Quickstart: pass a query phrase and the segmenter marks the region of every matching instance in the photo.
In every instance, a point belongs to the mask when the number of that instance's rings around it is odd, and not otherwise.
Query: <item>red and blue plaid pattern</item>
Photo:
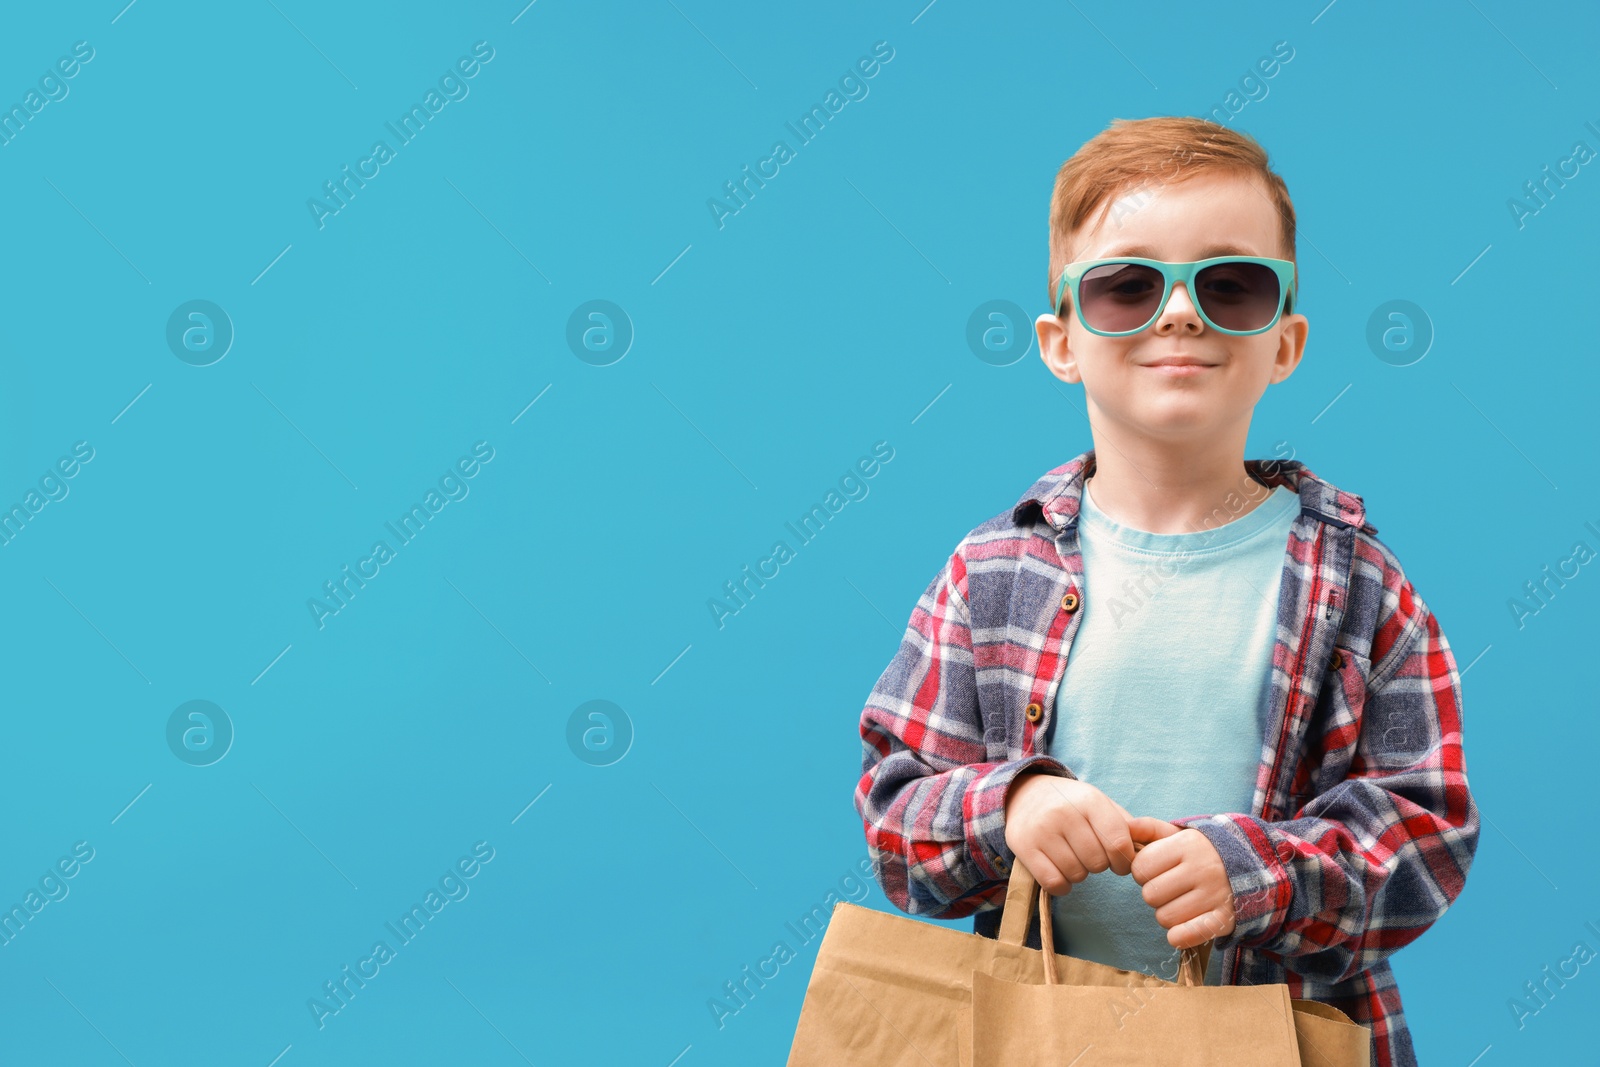
[[[1226,984],[1286,983],[1292,996],[1330,1003],[1373,1030],[1375,1067],[1406,1067],[1417,1063],[1388,957],[1435,923],[1462,891],[1481,829],[1463,755],[1460,677],[1446,637],[1389,549],[1378,540],[1359,496],[1332,487],[1295,460],[1244,461],[1256,481],[1296,491],[1302,505],[1285,550],[1267,720],[1251,813],[1198,813],[1172,821],[1206,834],[1225,862],[1234,894],[1237,928],[1212,943]],[[862,715],[863,769],[854,797],[884,892],[901,911],[939,920],[975,916],[975,931],[995,938],[1013,857],[1004,838],[1004,805],[1010,783],[1025,768],[1072,777],[1072,770],[1047,754],[1057,692],[1086,593],[1076,522],[1085,478],[1095,470],[1092,448],[1043,476],[1014,507],[971,530],[922,594],[894,658],[874,686]]]

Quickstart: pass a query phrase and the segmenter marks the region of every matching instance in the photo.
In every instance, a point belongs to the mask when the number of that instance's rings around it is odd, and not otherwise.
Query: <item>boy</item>
[[[1457,663],[1438,623],[1365,516],[1362,498],[1319,479],[1301,462],[1243,459],[1253,404],[1299,365],[1309,322],[1295,311],[1295,211],[1257,142],[1206,120],[1162,117],[1112,123],[1060,167],[1050,210],[1050,298],[1053,311],[1035,322],[1044,363],[1060,380],[1083,385],[1094,447],[1042,476],[1013,507],[971,530],[921,596],[901,644],[862,712],[863,772],[854,797],[885,895],[905,912],[943,920],[975,915],[975,932],[996,938],[1011,865],[1019,858],[1051,894],[1057,951],[1149,973],[1177,950],[1211,944],[1207,984],[1287,983],[1291,996],[1329,1002],[1372,1030],[1374,1067],[1416,1063],[1388,956],[1424,932],[1460,894],[1477,844],[1480,816],[1467,784]]]

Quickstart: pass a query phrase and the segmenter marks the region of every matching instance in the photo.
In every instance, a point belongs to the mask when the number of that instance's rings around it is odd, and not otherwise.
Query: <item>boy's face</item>
[[[1303,353],[1309,322],[1302,314],[1284,315],[1269,331],[1249,336],[1223,335],[1202,320],[1185,285],[1179,282],[1159,317],[1144,332],[1122,337],[1103,337],[1087,331],[1077,319],[1070,285],[1059,316],[1045,314],[1035,321],[1045,365],[1063,382],[1084,384],[1092,432],[1114,441],[1154,440],[1169,444],[1204,443],[1242,450],[1253,409],[1269,385],[1291,375]],[[1073,234],[1067,263],[1130,254],[1173,263],[1231,254],[1287,259],[1276,214],[1264,182],[1252,174],[1206,173],[1177,184],[1159,184],[1121,191],[1093,228]],[[1175,372],[1150,365],[1168,357],[1189,357],[1208,365],[1202,370]]]

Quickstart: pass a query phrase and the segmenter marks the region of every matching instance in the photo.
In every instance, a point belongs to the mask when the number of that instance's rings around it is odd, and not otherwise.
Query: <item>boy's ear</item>
[[[1270,383],[1275,384],[1287,379],[1295,370],[1304,354],[1309,328],[1309,322],[1305,315],[1298,314],[1285,315],[1280,325],[1279,342]]]
[[[1043,313],[1035,320],[1035,327],[1040,347],[1041,357],[1051,373],[1059,379],[1070,384],[1076,384],[1081,381],[1074,354],[1070,351],[1065,318]]]

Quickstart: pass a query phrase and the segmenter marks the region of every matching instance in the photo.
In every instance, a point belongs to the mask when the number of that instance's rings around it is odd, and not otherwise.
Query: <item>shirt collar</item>
[[[1302,512],[1336,527],[1359,527],[1375,535],[1377,529],[1365,521],[1364,503],[1359,495],[1342,490],[1318,477],[1302,463],[1292,460],[1263,460],[1245,459],[1244,466],[1255,480],[1268,487],[1283,486],[1298,494]],[[1091,448],[1042,476],[1015,505],[1012,512],[1013,521],[1019,524],[1029,522],[1034,514],[1042,515],[1057,532],[1075,525],[1081,505],[1084,480],[1095,471],[1094,452]]]

